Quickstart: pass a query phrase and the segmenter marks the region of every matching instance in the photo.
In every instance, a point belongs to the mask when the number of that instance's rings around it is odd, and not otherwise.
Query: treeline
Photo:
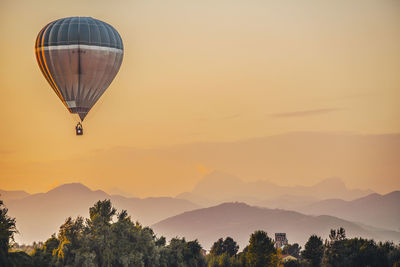
[[[345,229],[341,228],[337,230],[331,230],[330,239],[324,242],[321,238],[315,235],[310,236],[303,251],[297,243],[283,247],[282,249],[275,249],[273,241],[262,231],[257,231],[251,235],[249,245],[244,248],[243,252],[237,253],[238,248],[235,242],[229,237],[224,240],[221,239],[214,243],[209,254],[206,258],[207,266],[214,267],[254,267],[273,266],[296,267],[386,267],[400,267],[400,246],[390,242],[378,243],[372,240],[358,238],[346,239]]]
[[[276,249],[274,241],[263,231],[257,231],[251,234],[248,245],[240,252],[237,243],[231,238],[220,239],[215,242],[207,255],[197,240],[187,241],[183,238],[174,238],[167,244],[165,237],[157,238],[151,228],[142,226],[137,222],[133,222],[125,210],[118,213],[109,200],[99,201],[89,209],[89,218],[78,217],[73,220],[70,216],[61,227],[57,235],[53,235],[43,243],[36,243],[32,246],[19,246],[13,242],[13,236],[17,231],[15,225],[15,219],[9,217],[0,199],[0,266],[24,266],[28,267],[63,266],[104,266],[123,267],[127,266],[140,267],[240,267],[291,266],[344,266],[355,267],[359,266],[400,267],[400,246],[389,242],[383,243],[377,243],[372,240],[358,238],[348,239],[343,228],[331,231],[329,239],[324,241],[316,235],[311,236],[303,249],[297,244],[288,245],[281,249]]]

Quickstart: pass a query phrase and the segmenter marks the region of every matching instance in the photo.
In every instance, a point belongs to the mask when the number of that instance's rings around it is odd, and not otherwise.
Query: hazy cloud
[[[323,109],[315,109],[298,111],[281,113],[276,113],[270,114],[270,116],[275,117],[300,117],[307,116],[318,115],[322,114],[329,113],[342,110],[341,108],[325,108]]]

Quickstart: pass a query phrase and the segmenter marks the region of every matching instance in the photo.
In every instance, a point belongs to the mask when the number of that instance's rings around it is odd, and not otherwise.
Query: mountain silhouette
[[[333,198],[347,199],[348,200],[357,198],[371,193],[371,190],[348,189],[342,180],[338,178],[328,178],[312,186],[279,186],[269,181],[263,180],[252,182],[245,182],[236,176],[219,171],[214,171],[207,175],[199,182],[195,186],[191,192],[187,192],[177,195],[177,198],[186,199],[195,203],[205,206],[215,205],[224,202],[238,201],[258,205],[269,207],[268,205],[274,202],[283,204],[277,208],[284,208],[293,209],[296,207],[308,204],[322,199]],[[287,196],[286,202],[281,202],[274,200],[280,197],[281,201],[283,196]],[[289,205],[289,202],[293,202],[293,206]],[[293,196],[292,199],[289,200],[289,196]],[[303,202],[298,201],[303,200]]]
[[[310,196],[287,195],[286,195],[282,195],[274,198],[270,198],[256,203],[256,206],[264,207],[274,209],[276,208],[288,210],[292,210],[297,211],[298,209],[310,204],[320,201],[320,199]]]
[[[303,245],[311,234],[316,234],[324,238],[328,238],[330,229],[336,229],[340,227],[344,227],[348,237],[354,237],[359,236],[367,238],[373,238],[376,240],[392,240],[399,243],[400,237],[400,232],[386,230],[367,227],[345,220],[336,217],[324,215],[318,216],[305,215],[297,212],[277,209],[272,209],[262,208],[236,202],[237,203],[224,203],[217,206],[190,211],[171,217],[153,225],[153,228],[156,233],[171,238],[177,236],[189,239],[198,239],[203,246],[208,250],[218,238],[230,236],[237,241],[242,250],[248,242],[250,234],[256,230],[264,230],[268,233],[270,237],[274,237],[274,233],[279,232],[285,232],[290,243],[298,243]]]
[[[382,194],[387,193],[400,188],[400,165],[397,161],[400,157],[400,134],[368,134],[316,132],[295,132],[258,138],[228,142],[203,142],[144,149],[127,146],[116,147],[84,153],[78,157],[73,157],[63,160],[61,165],[51,161],[29,163],[28,173],[22,171],[21,175],[29,176],[33,180],[43,177],[58,177],[61,172],[64,177],[73,177],[78,173],[88,181],[105,181],[118,175],[118,181],[115,185],[134,196],[155,195],[175,195],[185,192],[190,192],[206,173],[216,170],[232,174],[249,183],[253,181],[266,181],[278,185],[313,185],[327,177],[338,177],[343,180],[348,188],[371,189]],[[315,197],[319,199],[336,198],[351,200],[373,193],[349,195],[334,195],[332,190],[329,196]],[[276,197],[272,189],[262,197],[260,201]],[[11,172],[13,167],[6,164],[2,168]],[[298,196],[297,191],[284,194]],[[207,195],[199,196],[208,199]]]
[[[329,199],[313,203],[297,209],[299,211],[308,214],[312,214],[316,215],[327,214],[349,220],[353,221],[362,222],[374,226],[393,230],[400,231],[400,191],[395,191],[385,195],[382,195],[374,193],[364,197],[356,199],[352,201],[347,201],[339,199]]]
[[[12,191],[0,190],[0,199],[4,201],[4,202],[12,200],[21,199],[26,197],[30,195],[30,194],[24,191],[20,190],[16,191]]]
[[[143,198],[128,198],[117,195],[110,195],[101,190],[92,190],[85,186],[79,183],[72,183],[59,186],[45,193],[32,194],[22,198],[6,199],[5,204],[9,211],[9,215],[16,218],[19,233],[15,237],[16,241],[20,243],[30,243],[34,241],[43,241],[50,237],[51,234],[57,232],[60,225],[70,216],[74,217],[78,216],[89,217],[89,207],[99,200],[110,199],[113,205],[119,210],[126,209],[133,220],[137,220],[144,225],[150,225],[165,218],[190,210],[200,207],[186,200],[167,197]]]

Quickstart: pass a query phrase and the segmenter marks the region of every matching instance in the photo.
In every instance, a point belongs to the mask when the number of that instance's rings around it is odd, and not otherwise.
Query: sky
[[[116,185],[127,191],[143,196],[158,194],[170,195],[188,190],[210,169],[201,162],[189,163],[162,161],[146,161],[145,166],[135,177],[102,175],[88,177],[87,173],[97,172],[92,165],[64,167],[72,162],[91,160],[96,152],[122,147],[134,148],[143,151],[199,142],[230,142],[302,131],[334,133],[342,132],[369,135],[391,134],[400,132],[400,1],[344,0],[333,1],[305,0],[295,1],[227,0],[213,1],[163,0],[121,1],[57,1],[1,0],[0,7],[1,60],[0,65],[0,189],[23,189],[29,192],[40,192],[65,182],[83,182],[97,188],[110,188]],[[120,71],[109,88],[84,120],[85,135],[77,138],[74,133],[76,120],[64,107],[41,74],[34,55],[34,42],[39,31],[50,21],[68,16],[89,16],[108,22],[116,28],[124,42],[124,58]],[[316,182],[317,178],[301,181],[292,177],[281,182],[287,184]],[[167,184],[177,173],[191,177]],[[379,185],[378,179],[363,186],[373,188]],[[121,168],[116,173],[126,173],[130,170]],[[129,179],[133,180],[137,189],[132,189]],[[151,188],[154,184],[161,185],[156,191]],[[53,171],[46,172],[50,165]],[[244,180],[251,178],[241,175]]]

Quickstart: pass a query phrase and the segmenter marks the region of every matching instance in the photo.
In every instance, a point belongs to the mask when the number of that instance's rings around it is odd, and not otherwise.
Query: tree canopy
[[[305,249],[302,253],[302,255],[305,259],[309,261],[312,267],[317,267],[321,266],[321,263],[324,252],[324,248],[322,239],[316,235],[315,235],[310,236],[310,237],[305,245]]]
[[[157,237],[151,228],[142,226],[139,222],[134,222],[125,209],[119,212],[114,208],[109,200],[95,202],[93,207],[89,207],[89,218],[78,217],[74,218],[68,217],[60,227],[58,233],[51,236],[44,242],[35,243],[30,246],[20,246],[13,242],[13,235],[17,232],[15,219],[8,216],[8,211],[0,200],[0,266],[21,267],[19,266],[32,267],[90,266],[97,267],[261,267],[267,266],[302,267],[314,266],[339,267],[400,267],[400,246],[389,242],[377,243],[373,240],[358,238],[347,239],[345,230],[341,228],[331,230],[329,236],[330,240],[323,243],[322,239],[315,235],[310,236],[303,251],[298,244],[289,244],[282,249],[276,249],[274,242],[265,231],[258,230],[251,234],[248,245],[239,253],[239,247],[234,239],[229,237],[219,239],[211,246],[208,256],[197,240],[188,241],[184,238],[172,238],[168,243],[165,237]],[[291,255],[288,260],[282,257]],[[23,247],[26,251],[20,251]]]
[[[5,266],[8,264],[8,251],[10,247],[11,242],[13,241],[13,237],[16,232],[17,232],[15,219],[8,216],[8,210],[4,205],[2,200],[0,200],[0,265]]]

